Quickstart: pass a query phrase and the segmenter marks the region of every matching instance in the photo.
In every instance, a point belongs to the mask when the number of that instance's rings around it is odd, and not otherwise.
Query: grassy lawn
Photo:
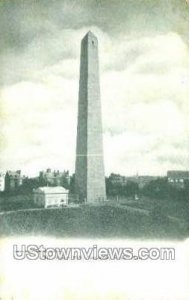
[[[170,220],[164,216],[151,215],[147,216],[141,213],[117,206],[112,206],[107,205],[103,206],[85,206],[57,209],[49,209],[33,210],[17,211],[0,215],[0,236],[15,235],[41,235],[63,237],[74,237],[97,238],[146,238],[181,239],[185,238],[188,234],[187,224],[184,225]]]
[[[140,197],[140,199],[136,201],[134,200],[129,200],[129,201],[125,199],[120,200],[121,205],[128,205],[132,207],[138,207],[136,208],[146,209],[150,211],[154,209],[155,205],[161,207],[161,212],[166,215],[173,216],[173,217],[182,219],[185,221],[189,221],[189,201],[184,200],[168,199],[151,199],[147,197]]]
[[[34,207],[33,202],[33,198],[32,194],[23,194],[17,195],[1,194],[0,197],[0,211],[10,211],[15,210],[32,208]]]

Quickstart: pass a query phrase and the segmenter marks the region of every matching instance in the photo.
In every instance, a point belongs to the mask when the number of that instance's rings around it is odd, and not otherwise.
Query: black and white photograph
[[[116,0],[0,0],[0,226],[0,300],[128,300],[189,300],[189,176],[189,1],[185,0]]]

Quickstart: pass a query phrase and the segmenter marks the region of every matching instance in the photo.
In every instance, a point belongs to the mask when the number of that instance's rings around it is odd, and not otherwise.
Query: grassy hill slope
[[[169,219],[165,216],[156,216],[152,214],[148,216],[139,212],[129,210],[126,208],[105,205],[107,206],[86,206],[57,209],[48,209],[34,210],[16,211],[0,215],[0,236],[15,235],[41,235],[63,237],[75,237],[98,238],[163,238],[167,239],[170,238],[181,239],[186,237],[188,233],[187,224],[175,222]]]

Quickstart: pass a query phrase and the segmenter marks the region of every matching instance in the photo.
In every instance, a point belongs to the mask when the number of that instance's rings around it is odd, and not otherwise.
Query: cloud
[[[145,164],[140,163],[142,157],[148,164],[149,169],[160,173],[164,165],[169,166],[172,157],[177,157],[182,154],[181,149],[177,149],[177,155],[170,150],[170,157],[166,151],[161,149],[160,145],[165,144],[167,148],[172,149],[172,145],[181,135],[185,141],[188,133],[188,124],[186,112],[188,105],[187,97],[189,90],[187,83],[188,77],[187,47],[177,34],[169,33],[164,36],[156,36],[151,38],[138,40],[130,40],[127,45],[126,39],[119,47],[119,56],[112,59],[112,54],[115,49],[110,47],[112,39],[98,28],[93,28],[99,37],[100,42],[105,45],[101,47],[102,75],[102,96],[106,163],[108,172],[119,169],[124,173],[141,171]],[[48,65],[44,68],[35,71],[32,75],[34,81],[23,81],[3,89],[2,97],[5,109],[4,136],[6,136],[6,148],[2,157],[5,165],[11,165],[11,155],[15,157],[13,166],[22,161],[23,167],[27,165],[31,169],[38,161],[38,168],[47,166],[50,161],[56,167],[63,165],[74,170],[74,166],[78,89],[79,61],[79,49],[76,49],[77,57],[71,59],[67,57]],[[161,56],[171,68],[167,68],[166,72],[141,72],[141,65],[157,63],[158,56],[161,68]],[[131,53],[133,48],[136,57],[127,68],[122,70],[113,70],[113,66],[118,65],[126,53]],[[87,30],[83,28],[72,32],[68,39],[67,31],[61,33],[65,40],[67,36],[70,47],[74,49],[75,45],[71,43],[71,39],[77,36],[77,42],[79,46],[79,38]],[[176,52],[170,60],[169,53],[169,42],[175,46]],[[104,67],[108,60],[113,64],[109,70]],[[162,52],[156,45],[165,42]],[[163,150],[165,155],[163,160]],[[150,58],[149,62],[146,57]]]
[[[184,4],[177,5],[173,0],[166,5],[161,1],[140,1],[136,3],[129,1],[109,1],[96,2],[82,0],[79,4],[75,1],[49,1],[37,3],[17,1],[20,5],[13,5],[9,0],[3,7],[4,11],[2,23],[5,33],[1,55],[1,75],[0,82],[2,86],[0,98],[2,119],[1,124],[1,168],[5,170],[21,168],[27,173],[34,173],[49,166],[60,169],[66,168],[74,172],[79,72],[80,41],[89,29],[95,32],[99,40],[99,49],[101,76],[101,88],[103,116],[105,159],[106,173],[115,171],[125,174],[145,173],[164,174],[168,168],[186,168],[189,128],[188,116],[189,112],[188,96],[189,92],[189,57],[188,42],[186,36],[186,18],[176,29],[176,22],[189,13],[183,10]],[[178,9],[173,11],[174,4]]]
[[[74,164],[74,146],[76,131],[76,121],[77,95],[75,95],[75,89],[74,82],[66,80],[61,80],[61,88],[55,88],[50,86],[28,82],[22,82],[11,87],[4,89],[2,93],[3,101],[5,109],[4,120],[2,130],[6,140],[6,147],[1,149],[1,166],[7,166],[7,168],[18,168],[27,169],[31,173],[33,172],[37,162],[38,162],[37,170],[44,168],[51,164],[56,168],[60,167],[60,160],[63,168],[69,167],[68,162]],[[72,104],[70,100],[72,98]],[[57,159],[59,163],[57,164]]]

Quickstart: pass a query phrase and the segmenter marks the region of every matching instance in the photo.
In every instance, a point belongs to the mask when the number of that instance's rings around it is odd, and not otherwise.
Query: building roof
[[[21,176],[21,170],[13,171],[9,170],[5,173],[8,174],[10,176]]]
[[[36,189],[34,189],[34,192],[41,192],[47,194],[55,194],[64,193],[68,193],[68,190],[61,186],[58,186],[54,187],[40,187]]]
[[[173,170],[171,170],[167,172],[167,177],[174,179],[189,179],[189,171]]]

